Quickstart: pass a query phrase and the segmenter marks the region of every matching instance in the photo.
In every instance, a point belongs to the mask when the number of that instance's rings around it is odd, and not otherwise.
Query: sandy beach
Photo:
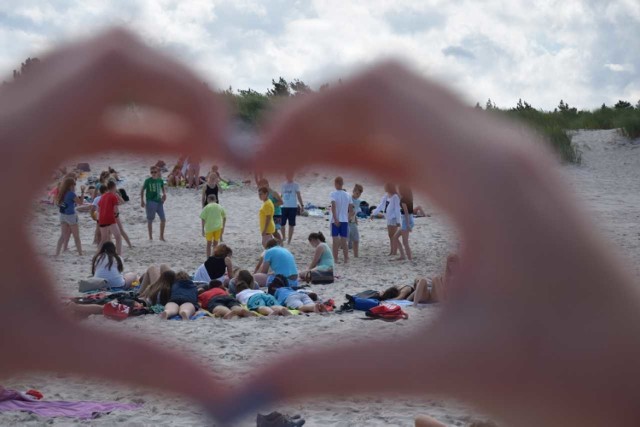
[[[214,371],[216,376],[224,380],[241,381],[247,377],[248,366],[257,367],[271,358],[312,345],[405,334],[420,328],[437,316],[439,308],[436,304],[417,308],[408,307],[409,320],[396,322],[366,321],[362,312],[339,314],[224,320],[208,318],[192,321],[163,321],[157,316],[149,315],[115,322],[98,315],[84,321],[93,327],[136,336],[140,339],[157,342],[185,353]],[[640,277],[640,140],[630,141],[614,131],[578,131],[572,139],[583,152],[583,165],[561,167],[568,183],[593,218],[593,222],[627,260],[636,277]],[[200,233],[200,191],[177,188],[168,188],[166,242],[148,241],[145,214],[139,199],[141,185],[156,157],[135,157],[124,154],[106,154],[93,159],[69,159],[68,166],[83,160],[91,164],[91,176],[112,165],[125,180],[120,186],[128,192],[132,200],[121,208],[121,216],[134,247],[123,249],[124,270],[141,273],[152,263],[167,263],[174,269],[192,273],[205,259],[205,242]],[[410,284],[416,276],[430,276],[441,273],[446,255],[457,248],[456,234],[446,218],[424,195],[418,194],[414,203],[424,207],[429,217],[417,218],[411,241],[415,262],[393,261],[387,256],[388,244],[385,220],[360,221],[360,257],[336,267],[337,281],[330,285],[313,285],[312,289],[323,299],[333,298],[339,306],[344,302],[344,295],[367,289],[383,289],[393,284]],[[93,400],[143,404],[138,410],[115,412],[87,421],[65,418],[47,419],[25,413],[0,413],[0,425],[175,425],[179,426],[204,425],[209,422],[200,408],[180,399],[132,388],[75,378],[34,374],[8,379],[3,386],[19,390],[38,389],[49,400]],[[270,408],[286,413],[303,415],[309,426],[411,426],[416,415],[428,414],[449,425],[464,426],[489,418],[469,407],[451,400],[413,397],[333,399],[329,397]],[[31,225],[33,243],[39,255],[52,271],[60,295],[76,297],[78,280],[89,276],[94,247],[92,243],[94,224],[88,214],[80,214],[80,231],[85,256],[78,256],[72,242],[69,251],[57,258],[53,256],[60,231],[57,208],[35,200]],[[260,204],[254,182],[223,191],[219,198],[228,215],[224,240],[233,250],[234,264],[252,271],[261,252],[257,214]],[[304,201],[326,206],[335,176],[341,174],[349,191],[356,182],[364,186],[363,200],[376,205],[383,193],[382,182],[346,171],[308,169],[297,175]],[[310,232],[321,231],[328,236],[329,223],[326,218],[300,217],[290,248],[301,270],[311,262],[313,249],[306,240]],[[238,182],[253,179],[251,175],[220,165],[222,177]],[[279,190],[284,176],[269,175],[272,187]],[[255,414],[241,421],[240,425],[255,425]],[[203,161],[201,174],[205,174],[213,161]],[[44,186],[35,190],[38,199],[45,194]],[[130,360],[123,363],[144,365],[144,360]],[[172,167],[176,158],[163,158]],[[154,233],[157,239],[159,225],[156,221]]]

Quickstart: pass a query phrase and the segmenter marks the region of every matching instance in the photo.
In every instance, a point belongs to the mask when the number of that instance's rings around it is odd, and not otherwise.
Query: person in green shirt
[[[206,239],[207,244],[206,249],[207,259],[211,256],[212,245],[214,249],[222,239],[222,237],[226,223],[226,216],[224,208],[217,203],[217,197],[211,193],[207,198],[208,203],[201,212],[200,216],[202,224],[202,234]]]
[[[141,201],[141,207],[146,209],[147,222],[148,228],[149,240],[153,240],[152,233],[152,224],[157,214],[160,219],[160,240],[165,242],[164,234],[166,219],[164,211],[164,203],[166,200],[166,194],[164,182],[160,175],[160,169],[153,165],[150,169],[151,177],[145,179],[140,193]],[[145,200],[145,192],[146,194],[146,203]]]

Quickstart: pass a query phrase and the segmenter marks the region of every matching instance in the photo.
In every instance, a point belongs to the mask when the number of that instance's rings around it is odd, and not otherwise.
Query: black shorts
[[[213,312],[214,309],[218,306],[223,306],[230,309],[236,306],[240,306],[240,303],[234,298],[230,296],[219,296],[211,299],[208,303],[207,308],[209,312]]]
[[[288,220],[290,226],[295,226],[296,224],[296,217],[298,212],[298,208],[283,207],[282,209],[282,213],[281,226],[285,226]]]

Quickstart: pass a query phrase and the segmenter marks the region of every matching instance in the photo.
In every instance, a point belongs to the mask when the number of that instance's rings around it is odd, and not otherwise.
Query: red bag
[[[381,303],[381,304],[370,309],[365,312],[366,316],[385,320],[389,320],[408,319],[408,314],[402,310],[402,309],[399,305],[391,303]]]
[[[120,321],[125,319],[129,316],[131,308],[127,305],[121,304],[116,300],[113,300],[103,306],[103,315],[107,318]]]

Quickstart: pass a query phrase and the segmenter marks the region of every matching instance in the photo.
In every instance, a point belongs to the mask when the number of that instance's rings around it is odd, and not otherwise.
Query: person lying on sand
[[[304,313],[309,313],[313,312],[318,313],[327,312],[327,308],[320,302],[314,302],[308,294],[304,292],[299,292],[289,286],[288,279],[282,275],[276,275],[268,287],[268,293],[274,296],[278,303],[278,305],[297,310]]]
[[[170,296],[164,310],[160,315],[162,319],[167,319],[179,314],[183,320],[188,320],[196,311],[199,307],[198,300],[198,289],[187,273],[183,271],[176,273],[176,281],[172,284]]]
[[[241,304],[246,305],[248,309],[266,316],[271,315],[276,315],[287,316],[291,314],[288,309],[278,304],[278,302],[275,297],[260,289],[253,289],[244,281],[240,281],[235,284],[236,294],[236,298]]]
[[[216,317],[220,317],[224,319],[230,319],[234,317],[250,317],[257,316],[256,313],[245,308],[241,304],[238,300],[229,294],[223,283],[219,280],[212,280],[209,284],[198,296],[199,304],[210,312]]]

